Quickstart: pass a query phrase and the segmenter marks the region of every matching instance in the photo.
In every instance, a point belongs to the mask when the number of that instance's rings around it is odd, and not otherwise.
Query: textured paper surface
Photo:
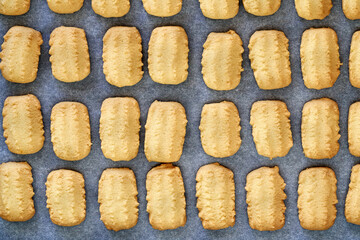
[[[32,93],[38,97],[42,105],[46,138],[44,148],[36,154],[25,156],[10,154],[5,144],[1,128],[0,147],[0,162],[15,161],[28,161],[33,168],[36,214],[30,221],[23,223],[11,223],[0,219],[0,239],[145,239],[289,239],[325,238],[330,239],[355,239],[360,237],[360,227],[346,222],[344,215],[344,204],[349,182],[351,167],[360,161],[349,154],[347,140],[347,115],[350,104],[359,99],[360,90],[351,87],[348,78],[348,57],[352,33],[360,27],[360,21],[348,21],[343,14],[340,0],[335,0],[330,16],[321,21],[306,21],[298,17],[292,0],[284,0],[278,12],[268,17],[256,17],[246,13],[242,5],[237,16],[230,20],[211,20],[203,17],[197,0],[185,0],[182,11],[176,16],[168,18],[153,17],[146,13],[140,0],[131,1],[131,11],[123,18],[107,19],[97,15],[91,10],[91,0],[85,0],[84,6],[79,12],[68,15],[59,15],[50,11],[45,0],[32,0],[30,12],[18,17],[0,16],[0,44],[7,30],[14,25],[22,25],[34,28],[42,33],[44,41],[42,45],[38,77],[33,83],[22,85],[8,82],[0,75],[0,104],[1,110],[6,96]],[[185,107],[189,120],[182,158],[175,164],[181,168],[185,184],[187,207],[187,222],[184,228],[161,232],[151,228],[146,210],[146,196],[145,181],[147,172],[158,163],[149,163],[144,156],[144,127],[149,106],[155,100],[165,100],[178,101]],[[141,142],[138,156],[130,162],[113,162],[103,156],[100,148],[99,129],[100,107],[105,97],[128,96],[135,97],[139,102],[141,110]],[[195,175],[200,166],[217,161],[230,169],[235,173],[236,195],[236,222],[235,227],[217,231],[204,230],[197,215],[195,191]],[[259,167],[279,165],[281,175],[287,184],[285,191],[288,197],[286,201],[286,222],[284,228],[275,232],[260,232],[250,229],[247,218],[244,187],[247,173]],[[338,181],[338,213],[334,226],[326,231],[315,232],[303,230],[299,223],[297,211],[297,187],[298,175],[301,170],[313,166],[329,166],[335,171]],[[103,170],[110,167],[129,167],[135,171],[139,194],[139,222],[133,229],[118,232],[108,231],[100,220],[99,207],[97,200],[98,181]],[[139,30],[143,40],[144,78],[136,85],[132,87],[119,88],[109,85],[105,80],[102,70],[102,38],[108,28],[119,25],[136,26]],[[261,90],[257,87],[250,65],[247,46],[252,32],[262,29],[277,29],[283,31],[290,40],[290,56],[292,71],[292,82],[288,88],[269,91]],[[332,88],[323,90],[309,90],[304,85],[301,73],[299,51],[302,32],[311,27],[331,27],[338,33],[342,65],[340,77]],[[243,40],[245,50],[241,83],[235,90],[222,92],[210,90],[203,82],[201,72],[201,62],[202,46],[211,31],[227,31],[234,29]],[[148,73],[147,56],[148,43],[152,29],[166,25],[179,25],[184,27],[189,37],[189,78],[183,83],[176,86],[160,85],[151,80]],[[300,129],[302,108],[305,102],[319,97],[329,97],[338,102],[340,110],[340,151],[332,160],[307,160],[302,153]],[[50,117],[51,109],[58,101],[81,101],[88,107],[90,116],[93,147],[88,157],[78,162],[68,162],[58,159],[53,152],[50,137]],[[277,99],[285,101],[291,114],[291,120],[294,142],[294,146],[286,157],[269,160],[257,154],[251,133],[250,120],[250,109],[253,102],[264,99]],[[46,178],[50,170],[65,168],[79,171],[84,175],[86,187],[87,211],[86,220],[77,227],[60,227],[53,224],[50,220],[46,206],[45,187]],[[202,106],[206,103],[224,101],[233,101],[239,109],[241,120],[241,129],[242,144],[240,149],[233,157],[218,159],[206,155],[201,147],[199,127]],[[61,25],[85,28],[89,44],[91,63],[91,74],[82,82],[66,84],[55,80],[51,73],[49,58],[49,37],[52,30]]]

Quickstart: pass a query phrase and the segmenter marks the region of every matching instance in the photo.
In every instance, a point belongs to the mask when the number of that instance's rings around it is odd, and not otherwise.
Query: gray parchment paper
[[[306,21],[298,17],[292,0],[283,0],[281,7],[273,16],[263,17],[256,17],[246,13],[242,5],[237,16],[230,20],[213,20],[205,18],[202,14],[197,0],[184,0],[182,11],[178,15],[167,18],[152,17],[146,13],[140,0],[131,0],[131,11],[123,18],[106,19],[92,12],[90,0],[85,0],[84,6],[79,12],[68,15],[61,15],[51,12],[44,0],[32,0],[30,12],[22,16],[0,16],[0,41],[9,28],[15,25],[21,25],[31,27],[41,31],[44,41],[41,50],[38,78],[33,83],[22,85],[8,82],[0,75],[0,109],[7,96],[33,93],[41,100],[46,138],[44,148],[36,154],[24,156],[16,155],[9,152],[4,142],[2,127],[0,139],[0,162],[15,161],[28,161],[33,168],[36,214],[31,220],[23,223],[11,223],[0,219],[0,239],[190,239],[321,239],[360,239],[360,227],[346,222],[344,215],[344,204],[348,186],[351,167],[360,161],[349,154],[347,140],[347,115],[350,104],[359,99],[360,90],[351,87],[348,78],[348,57],[352,33],[360,27],[360,21],[348,21],[343,14],[340,0],[333,0],[334,6],[329,16],[323,21]],[[152,229],[148,221],[145,182],[147,172],[158,163],[150,163],[146,160],[143,147],[144,127],[149,106],[155,100],[170,100],[180,102],[185,108],[189,120],[183,154],[179,162],[174,164],[181,168],[186,190],[187,212],[187,222],[185,227],[162,232]],[[114,162],[104,157],[100,149],[99,130],[100,106],[105,97],[132,96],[138,100],[141,108],[141,143],[138,156],[130,162]],[[235,227],[217,231],[204,230],[197,215],[195,191],[195,175],[200,166],[217,161],[230,169],[235,173],[236,193],[236,222]],[[302,229],[299,223],[297,211],[297,180],[300,171],[310,166],[329,166],[335,171],[338,182],[338,212],[334,226],[326,231],[310,231]],[[278,165],[282,176],[286,183],[286,222],[283,229],[273,232],[261,232],[253,230],[249,227],[245,200],[245,178],[250,171],[259,167]],[[98,181],[103,170],[110,167],[130,167],[136,173],[139,196],[139,222],[133,229],[118,232],[108,231],[100,220],[99,207],[97,201]],[[109,85],[105,80],[102,70],[102,38],[108,28],[119,25],[136,26],[142,35],[144,60],[144,77],[138,84],[132,87],[119,88]],[[332,88],[323,90],[309,90],[304,86],[301,73],[299,51],[302,32],[309,27],[331,27],[338,33],[342,65],[340,77]],[[257,86],[250,65],[247,46],[251,35],[258,29],[277,29],[283,31],[290,40],[290,53],[292,72],[292,84],[284,89],[269,91],[260,90]],[[234,29],[241,37],[244,43],[243,66],[245,70],[242,74],[241,82],[235,90],[218,92],[208,89],[202,80],[201,69],[202,46],[208,34],[213,31],[225,32]],[[340,110],[340,124],[341,128],[340,151],[332,160],[313,160],[305,158],[302,151],[300,129],[302,108],[305,102],[318,97],[330,97],[338,102]],[[177,25],[184,27],[189,37],[189,78],[178,86],[161,85],[154,82],[149,77],[147,65],[147,49],[151,32],[156,26]],[[89,156],[78,162],[68,162],[58,159],[53,152],[50,137],[50,118],[51,108],[59,101],[78,101],[84,103],[89,109],[93,147]],[[285,101],[291,114],[291,120],[294,142],[294,146],[286,157],[270,160],[258,155],[252,138],[249,120],[250,109],[253,102],[264,99],[277,99]],[[206,103],[223,101],[232,100],[238,107],[241,119],[241,136],[243,141],[240,149],[234,156],[223,159],[217,159],[206,155],[201,146],[198,128],[202,106]],[[62,227],[52,224],[46,207],[45,184],[46,178],[50,170],[65,168],[79,171],[84,175],[86,184],[87,216],[83,223],[74,227]],[[49,37],[52,30],[61,25],[79,27],[85,29],[89,45],[91,61],[91,74],[82,82],[66,84],[56,80],[52,75],[49,59]]]

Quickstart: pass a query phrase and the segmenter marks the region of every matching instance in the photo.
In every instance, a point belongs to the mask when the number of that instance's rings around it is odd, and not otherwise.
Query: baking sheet
[[[348,186],[351,167],[360,161],[349,154],[347,140],[347,115],[350,104],[358,100],[360,90],[351,87],[348,78],[348,57],[352,33],[360,27],[360,21],[348,21],[343,14],[340,0],[333,0],[334,6],[330,15],[325,20],[307,21],[298,17],[292,0],[283,0],[281,7],[272,17],[257,17],[246,13],[241,3],[238,15],[230,20],[213,20],[203,17],[197,0],[184,0],[182,11],[178,15],[167,18],[160,18],[147,15],[140,0],[131,1],[131,11],[123,18],[106,19],[92,12],[90,0],[85,0],[84,6],[79,12],[68,15],[59,15],[50,11],[45,0],[32,0],[30,11],[26,15],[13,17],[0,15],[0,41],[9,28],[15,25],[21,25],[31,27],[41,31],[44,41],[41,50],[38,78],[33,83],[20,85],[8,82],[0,75],[0,108],[7,96],[32,93],[38,97],[42,105],[46,140],[43,149],[36,154],[23,156],[10,153],[7,149],[1,128],[0,145],[0,162],[15,161],[28,161],[33,168],[36,214],[31,220],[23,223],[11,223],[0,219],[0,239],[196,239],[307,239],[311,238],[344,239],[360,238],[360,227],[346,222],[344,215],[344,204]],[[178,101],[184,106],[189,120],[183,154],[179,162],[175,163],[181,169],[185,184],[187,208],[187,221],[186,226],[175,230],[161,231],[152,229],[148,221],[145,182],[147,172],[158,163],[149,163],[144,156],[144,127],[149,106],[155,100]],[[100,109],[102,101],[106,98],[115,96],[130,96],[138,99],[141,110],[141,142],[138,156],[130,162],[114,162],[104,157],[100,149],[99,128]],[[195,191],[195,175],[200,166],[217,161],[234,171],[236,187],[236,222],[235,227],[216,231],[204,230],[197,215]],[[244,189],[246,176],[250,171],[259,167],[279,165],[280,172],[286,183],[286,223],[282,229],[274,232],[261,232],[253,230],[249,227],[246,209],[245,197],[246,193]],[[297,211],[297,186],[298,175],[301,170],[314,166],[329,166],[335,171],[338,182],[338,191],[337,218],[332,228],[326,231],[310,231],[302,229],[299,223]],[[137,179],[139,207],[139,222],[134,228],[118,232],[108,231],[100,220],[99,207],[97,200],[98,181],[103,170],[110,167],[129,167],[134,170]],[[134,87],[117,88],[106,83],[102,70],[102,37],[110,27],[119,25],[136,26],[140,31],[143,41],[144,78]],[[307,89],[303,83],[300,65],[299,49],[302,32],[311,27],[331,27],[338,33],[342,65],[340,75],[334,87],[320,91]],[[289,46],[292,72],[292,84],[287,88],[269,91],[261,90],[257,87],[250,65],[247,46],[252,32],[262,29],[277,29],[283,31],[290,40]],[[202,46],[208,34],[213,31],[225,32],[234,29],[242,38],[245,50],[241,82],[235,90],[218,92],[207,88],[202,79],[201,70]],[[189,37],[189,78],[178,86],[161,85],[154,82],[149,77],[147,65],[147,49],[151,32],[156,26],[177,25],[184,27]],[[340,151],[332,160],[313,160],[305,158],[302,152],[300,129],[302,108],[305,102],[319,97],[330,97],[338,102],[340,110]],[[78,162],[68,162],[58,159],[53,152],[50,137],[50,118],[51,108],[59,101],[78,101],[84,103],[89,109],[93,147],[89,156]],[[294,145],[286,157],[270,160],[257,154],[251,133],[250,118],[250,109],[253,102],[266,99],[277,99],[285,101],[291,114],[291,121]],[[46,207],[45,186],[46,178],[50,170],[65,168],[79,171],[84,175],[86,186],[87,214],[86,219],[82,224],[74,227],[62,227],[52,224]],[[201,146],[199,129],[200,117],[202,106],[206,103],[223,101],[232,100],[238,107],[241,119],[241,129],[242,144],[240,149],[234,156],[222,159],[216,159],[205,154]],[[51,73],[48,42],[51,30],[62,25],[79,27],[85,29],[88,39],[91,62],[91,74],[84,80],[77,83],[63,83],[54,79]]]

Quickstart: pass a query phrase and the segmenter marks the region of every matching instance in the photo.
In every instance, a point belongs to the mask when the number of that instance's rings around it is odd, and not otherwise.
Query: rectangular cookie
[[[13,16],[22,15],[28,12],[30,8],[30,1],[32,0],[1,0],[0,5],[0,14]]]
[[[336,186],[337,180],[334,171],[327,167],[313,167],[302,171],[299,176],[298,197],[298,203],[297,201],[300,223],[303,228],[309,230],[327,230],[333,225],[335,220],[337,211],[335,206],[338,202],[336,192],[337,188]]]
[[[287,196],[284,191],[286,185],[279,173],[279,169],[276,165],[275,167],[262,167],[252,171],[247,175],[245,188],[247,192],[246,199],[246,203],[249,205],[247,209],[250,228],[261,231],[273,231],[281,229],[285,223],[285,215],[284,215],[286,208],[284,202]]]
[[[47,208],[49,209],[50,218],[53,223],[60,226],[73,226],[77,225],[81,223],[85,220],[86,214],[85,184],[83,176],[81,173],[75,171],[64,169],[58,169],[60,170],[55,170],[49,173],[46,183]]]
[[[317,19],[321,20],[328,16],[329,15],[332,8],[333,7],[332,0],[295,0],[295,7],[299,17],[303,18],[307,20],[313,20]]]
[[[331,158],[335,156],[339,149],[339,145],[338,141],[340,137],[339,130],[339,109],[336,102],[328,98],[314,99],[306,103],[303,108],[302,115],[301,131],[303,151],[306,157],[314,159],[320,159]]]
[[[182,5],[182,0],[142,0],[144,8],[148,14],[159,17],[168,17],[173,16],[177,14],[181,11]]]
[[[262,31],[257,31],[251,36],[248,47],[249,47],[249,57],[251,61],[251,67],[253,70],[256,82],[260,89],[271,90],[287,87],[292,82],[291,75],[290,60],[289,58],[290,54],[288,48],[288,40],[283,32],[275,30],[260,30]]]
[[[345,215],[347,222],[352,223],[358,225],[360,225],[360,208],[359,204],[360,198],[360,164],[358,164],[352,167],[350,182],[345,204]]]
[[[41,150],[45,140],[44,136],[43,119],[41,111],[41,105],[37,97],[31,94],[18,96],[11,96],[6,98],[2,112],[3,120],[3,125],[5,141],[10,152],[17,154],[32,154]]]
[[[51,114],[51,140],[53,144],[53,149],[57,157],[64,160],[71,161],[76,161],[85,158],[89,153],[92,145],[90,127],[89,116],[87,108],[84,104],[76,102],[60,102],[53,107]]]
[[[155,82],[162,84],[167,84],[176,85],[186,81],[188,74],[188,54],[189,50],[188,45],[188,38],[184,29],[179,26],[165,26],[163,27],[158,27],[153,30],[150,38],[148,52],[148,66],[151,79]]]
[[[266,100],[264,101],[258,101],[253,104],[251,110],[250,123],[252,127],[252,133],[258,154],[272,159],[278,157],[282,157],[286,156],[293,145],[292,132],[289,118],[290,114],[285,103],[281,101],[273,100]]]
[[[211,0],[199,0],[200,4],[200,8],[204,16],[211,19],[230,19],[236,16],[239,10],[239,0],[215,0],[217,1]]]
[[[84,0],[47,0],[48,5],[51,10],[56,13],[63,14],[70,14],[79,11],[83,5]]]
[[[92,4],[92,8],[95,13],[101,16],[106,18],[117,17],[121,17],[125,15],[129,12],[130,8],[130,1],[128,0],[92,0],[91,2]]]
[[[4,41],[2,45],[2,50],[0,53],[0,69],[4,78],[10,82],[21,83],[29,83],[34,81],[37,76],[40,52],[40,48],[43,42],[41,33],[31,28],[20,26],[15,26],[10,28],[4,36]]]
[[[145,144],[144,149],[146,157],[151,163],[153,161],[158,162],[175,162],[179,160],[182,154],[184,141],[185,140],[187,120],[184,107],[179,102],[166,102],[154,101],[149,108],[147,121],[145,127]]]
[[[34,216],[35,212],[34,203],[32,198],[34,195],[33,187],[32,186],[33,180],[32,176],[31,167],[27,162],[8,162],[0,164],[0,217],[8,221],[15,222],[21,222],[26,221],[30,219]]]
[[[112,85],[119,87],[130,86],[134,85],[142,79],[143,75],[142,50],[141,37],[139,31],[134,27],[112,27],[105,33],[103,40],[103,71],[105,75],[106,81]]]
[[[175,229],[184,226],[186,223],[186,207],[185,192],[182,175],[179,167],[174,166],[171,164],[162,164],[153,168],[148,172],[146,180],[146,186],[147,194],[146,198],[147,202],[147,211],[149,214],[149,222],[154,229],[160,230]]]
[[[247,12],[256,16],[267,16],[272,15],[280,8],[281,4],[281,0],[243,0],[243,4],[246,11]]]
[[[241,141],[240,132],[241,129],[240,124],[240,119],[238,110],[234,103],[226,101],[218,103],[205,104],[202,109],[200,125],[199,127],[201,135],[201,140],[202,146],[205,152],[209,155],[214,157],[221,158],[228,157],[234,155],[239,149],[241,145]]]
[[[360,157],[360,102],[356,102],[351,105],[349,109],[348,122],[348,138],[349,150],[351,154],[357,157]]]
[[[137,224],[138,218],[138,206],[139,204],[137,198],[138,193],[137,189],[136,180],[134,173],[130,168],[109,168],[104,170],[99,181],[98,196],[98,201],[100,205],[100,209],[101,219],[107,229],[116,231],[133,228]]]
[[[344,14],[348,19],[353,20],[360,19],[360,0],[342,0],[342,7]]]
[[[199,211],[199,218],[201,219],[204,229],[214,230],[225,229],[223,228],[233,227],[235,223],[235,185],[232,171],[218,163],[212,163],[201,167],[198,171],[196,177],[196,187],[197,207]]]
[[[350,50],[349,59],[349,78],[350,82],[353,87],[360,88],[360,38],[360,31],[356,31],[353,35],[352,38]],[[359,2],[359,13],[360,11],[360,0]]]

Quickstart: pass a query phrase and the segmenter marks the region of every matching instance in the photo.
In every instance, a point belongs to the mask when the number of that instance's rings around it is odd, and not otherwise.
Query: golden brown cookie
[[[331,0],[295,0],[295,7],[299,17],[303,18],[307,20],[323,19],[329,15],[333,5]]]
[[[1,0],[0,3],[0,14],[7,15],[11,15],[15,16],[18,15],[22,15],[28,12],[30,8],[30,0]]]
[[[359,204],[360,198],[360,164],[358,164],[352,167],[350,182],[348,193],[346,198],[345,207],[345,214],[346,220],[350,223],[357,224],[355,225],[360,225],[360,208]]]
[[[162,17],[168,17],[173,16],[177,14],[181,11],[182,5],[182,0],[142,0],[144,8],[148,14],[155,16]]]
[[[351,154],[357,157],[360,157],[360,102],[356,102],[351,105],[349,109],[348,122],[348,138],[349,150]]]
[[[281,0],[243,0],[243,4],[246,11],[251,14],[258,16],[266,16],[274,14],[280,7],[281,3]]]
[[[128,0],[92,0],[92,8],[95,13],[102,16],[107,18],[114,17],[121,17],[125,15],[129,12],[130,8],[130,1]]]
[[[353,20],[360,19],[360,0],[342,0],[342,5],[343,11],[345,15],[348,19]]]
[[[209,0],[199,0],[200,4],[200,7],[202,12],[205,17],[213,19],[228,19],[232,18],[236,16],[239,10],[239,0],[215,0],[217,1]]]
[[[353,34],[352,38],[350,51],[349,58],[349,78],[350,82],[353,87],[360,88],[360,39],[360,31],[358,31]]]
[[[79,11],[83,5],[84,0],[47,0],[48,5],[51,10],[56,13],[63,14],[70,14]]]

